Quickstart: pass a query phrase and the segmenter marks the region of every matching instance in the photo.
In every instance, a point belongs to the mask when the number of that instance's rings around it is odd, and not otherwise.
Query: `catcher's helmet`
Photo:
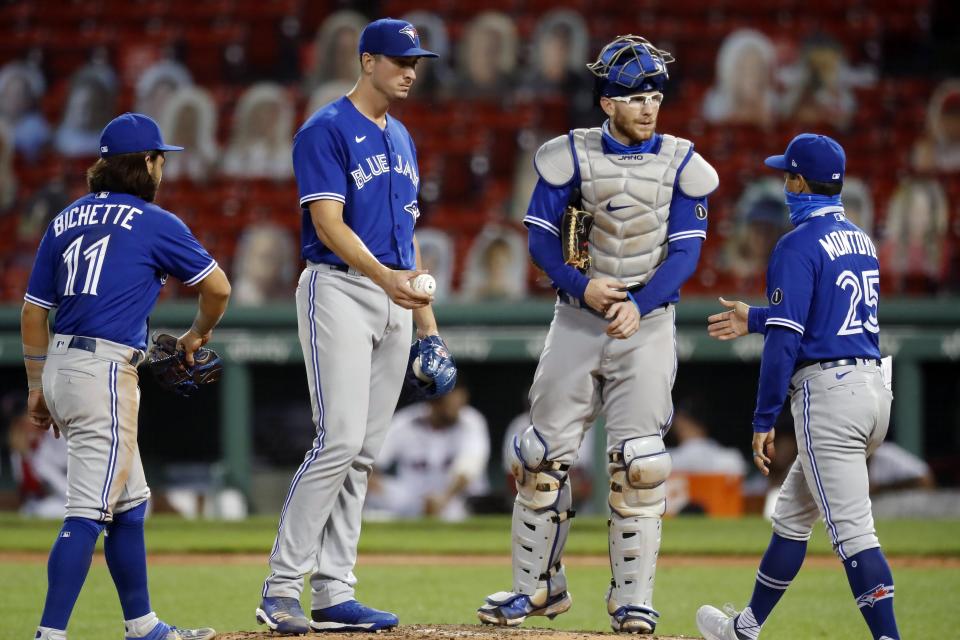
[[[662,91],[669,76],[666,65],[676,60],[669,52],[657,48],[643,37],[628,35],[618,37],[603,48],[595,62],[586,66],[596,78],[595,88],[597,100],[602,96],[608,97],[629,95],[647,91]]]

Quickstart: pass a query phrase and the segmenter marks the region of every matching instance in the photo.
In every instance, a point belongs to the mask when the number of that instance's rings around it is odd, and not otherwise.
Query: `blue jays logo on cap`
[[[845,153],[842,147],[836,140],[824,135],[804,133],[797,136],[791,141],[783,154],[768,157],[765,161],[766,166],[800,175],[809,180],[827,183],[842,183],[845,170]]]
[[[164,143],[159,127],[154,120],[143,114],[128,112],[111,120],[103,129],[100,139],[100,156],[104,158],[123,154],[154,151],[182,151],[184,147],[169,145]]]
[[[360,54],[366,53],[386,55],[392,57],[438,57],[436,53],[421,48],[419,35],[415,27],[407,21],[389,18],[384,18],[372,22],[365,27],[360,35],[358,50]]]

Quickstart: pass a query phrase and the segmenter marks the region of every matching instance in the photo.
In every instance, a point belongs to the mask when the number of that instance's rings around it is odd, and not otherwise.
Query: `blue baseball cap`
[[[360,34],[358,50],[360,54],[366,53],[387,55],[393,57],[405,57],[412,56],[438,58],[438,54],[421,48],[419,35],[415,27],[407,21],[389,18],[383,18],[369,23]]]
[[[809,180],[826,183],[843,183],[845,168],[845,152],[838,142],[827,136],[809,133],[804,133],[795,137],[789,144],[783,155],[770,156],[765,161],[766,166],[800,175]]]
[[[164,144],[159,126],[153,119],[143,114],[128,112],[111,120],[104,128],[100,137],[100,157],[105,158],[122,154],[155,151],[182,151],[183,147]]]

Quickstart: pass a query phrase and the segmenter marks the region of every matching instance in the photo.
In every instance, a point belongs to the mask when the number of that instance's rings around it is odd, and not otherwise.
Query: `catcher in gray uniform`
[[[532,258],[550,276],[558,292],[555,314],[531,389],[531,427],[514,439],[512,467],[518,490],[512,521],[513,590],[491,594],[477,612],[482,623],[516,626],[529,616],[553,617],[568,610],[572,604],[561,559],[573,511],[568,473],[586,429],[602,414],[606,421],[610,488],[609,546],[612,580],[606,598],[612,629],[619,632],[653,633],[659,617],[651,598],[665,502],[664,482],[672,467],[662,439],[672,420],[671,392],[676,370],[673,305],[679,300],[679,289],[695,270],[707,225],[707,196],[719,185],[716,171],[695,151],[690,141],[654,131],[672,56],[643,38],[623,35],[606,46],[589,68],[596,77],[596,99],[608,118],[601,127],[574,130],[541,146],[534,161],[539,177],[525,219]]]

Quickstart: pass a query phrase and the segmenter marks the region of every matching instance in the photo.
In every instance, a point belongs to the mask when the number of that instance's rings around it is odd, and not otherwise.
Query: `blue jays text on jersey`
[[[343,265],[343,261],[319,240],[308,210],[309,203],[316,200],[333,200],[343,204],[343,219],[381,263],[397,268],[410,269],[415,266],[413,242],[414,227],[419,213],[417,196],[420,180],[414,143],[406,129],[400,122],[388,115],[384,129],[359,112],[346,96],[318,109],[299,130],[294,138],[293,159],[302,212],[302,257],[311,262]]]
[[[146,348],[147,320],[168,274],[191,286],[200,282],[216,268],[217,263],[203,248],[181,220],[158,206],[128,194],[101,192],[88,194],[70,205],[50,223],[40,243],[25,297],[26,301],[46,309],[58,309],[53,323],[55,333],[100,338],[139,349]]]

